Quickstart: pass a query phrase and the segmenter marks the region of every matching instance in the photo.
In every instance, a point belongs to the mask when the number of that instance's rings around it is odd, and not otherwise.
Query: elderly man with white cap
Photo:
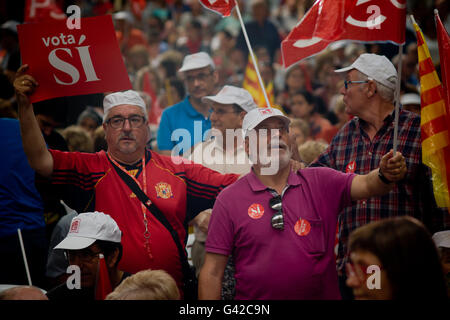
[[[223,175],[217,172],[187,160],[177,161],[146,149],[149,134],[147,114],[144,102],[136,91],[117,92],[105,96],[103,125],[108,146],[107,152],[102,151],[92,154],[73,152],[62,152],[47,149],[34,116],[29,96],[38,84],[35,78],[26,73],[28,66],[24,65],[19,70],[14,84],[19,107],[19,115],[24,149],[32,168],[58,186],[60,196],[70,207],[78,212],[93,211],[101,211],[110,215],[117,223],[124,234],[122,241],[124,252],[119,266],[122,270],[133,273],[146,269],[163,269],[173,276],[181,290],[184,280],[189,276],[185,252],[187,225],[198,213],[213,206],[216,196],[226,186],[234,182],[240,176],[233,174]]]
[[[209,107],[202,99],[203,97],[214,94],[218,80],[218,74],[215,69],[215,65],[209,54],[202,52],[188,55],[184,58],[182,67],[178,70],[183,76],[188,93],[188,96],[180,102],[164,110],[162,114],[160,123],[157,134],[157,139],[158,149],[161,154],[170,155],[180,155],[190,151],[190,148],[199,142],[204,141],[211,126],[209,115]]]
[[[121,271],[117,268],[119,262],[122,256],[122,247],[121,243],[122,233],[117,224],[110,216],[101,212],[87,212],[78,215],[72,219],[69,231],[67,235],[53,250],[64,250],[67,259],[70,265],[74,265],[78,266],[80,270],[79,287],[76,286],[77,279],[72,283],[73,287],[69,287],[67,283],[63,283],[47,292],[47,297],[51,300],[65,300],[69,301],[78,300],[94,300],[96,297],[96,287],[99,277],[99,267],[100,259],[104,258],[107,271],[107,277],[104,277],[110,281],[105,287],[110,289],[110,292],[126,278],[132,274]],[[71,281],[69,278],[67,282]]]
[[[352,172],[364,175],[381,166],[380,179],[387,184],[393,182],[384,176],[384,167],[380,164],[383,155],[393,148],[394,138],[394,94],[397,81],[397,72],[393,64],[384,56],[364,53],[350,66],[334,71],[345,72],[344,86],[341,90],[346,112],[354,116],[335,136],[329,146],[311,166],[326,166],[342,172]],[[337,263],[342,296],[346,299],[352,299],[352,292],[345,284],[345,264],[348,260],[347,245],[349,234],[361,225],[384,218],[405,215],[410,215],[420,220],[433,232],[441,230],[446,226],[450,226],[450,216],[446,211],[437,209],[431,190],[430,170],[422,164],[420,116],[400,107],[398,118],[398,127],[397,150],[405,156],[407,168],[406,178],[401,181],[386,195],[360,200],[345,208],[339,222],[339,239]]]
[[[213,209],[206,242],[206,256],[199,280],[199,299],[220,299],[221,281],[229,255],[233,254],[235,265],[236,299],[254,300],[289,299],[340,299],[334,255],[334,242],[336,226],[339,212],[353,201],[387,193],[395,187],[380,180],[377,168],[366,175],[345,174],[328,168],[308,168],[294,172],[290,170],[289,162],[291,157],[288,131],[290,120],[277,109],[267,108],[256,108],[247,113],[243,120],[242,128],[245,134],[245,150],[254,164],[251,171],[219,195]],[[392,151],[383,156],[380,166],[385,176],[392,181],[402,180],[406,171],[404,159],[399,152],[394,158]],[[266,170],[271,167],[275,170]]]
[[[210,118],[212,126],[211,138],[194,146],[190,159],[205,166],[221,173],[247,174],[252,166],[245,152],[242,137],[242,122],[246,113],[258,107],[257,106],[252,96],[247,90],[233,86],[226,85],[214,96],[206,96],[201,99],[210,106]],[[211,209],[207,209],[201,213],[193,220],[195,235],[195,240],[192,247],[192,260],[198,275],[203,264],[205,252],[205,244],[207,233],[207,229],[211,214]],[[227,300],[233,298],[234,283],[232,265],[228,264],[223,292],[224,292],[223,298]]]

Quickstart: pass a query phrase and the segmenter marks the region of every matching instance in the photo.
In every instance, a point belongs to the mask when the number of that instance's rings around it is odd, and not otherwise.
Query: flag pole
[[[27,259],[23,242],[21,231],[20,229],[17,229],[19,240],[23,257],[26,273],[29,285],[30,286],[32,286],[32,283],[29,269],[27,261]]]
[[[398,57],[399,55],[398,66],[398,78],[397,85],[395,93],[395,111],[394,132],[394,136],[393,147],[394,157],[395,155],[397,150],[398,138],[398,130],[399,108],[400,101],[401,79],[402,66],[403,62],[402,63],[403,56],[403,44],[399,44],[399,52]]]
[[[258,79],[264,95],[264,97],[268,107],[271,107],[270,101],[267,95],[265,86],[264,85],[263,81],[260,74],[258,65],[257,65],[255,57],[249,40],[243,20],[241,14],[239,7],[238,1],[236,0],[235,0],[236,4],[235,9],[236,7],[237,14],[242,28],[243,34],[247,44],[255,69]]]

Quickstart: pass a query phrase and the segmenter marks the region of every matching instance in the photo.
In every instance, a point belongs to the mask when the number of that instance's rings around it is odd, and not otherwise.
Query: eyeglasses
[[[282,208],[282,203],[281,196],[278,195],[271,199],[269,202],[270,207],[277,212],[272,216],[271,220],[271,224],[273,228],[279,230],[283,230],[284,228],[284,220]]]
[[[215,109],[211,108],[210,110],[209,108],[209,114],[215,113],[217,116],[221,116],[225,114],[232,113],[237,113],[234,111],[227,111],[220,109]]]
[[[201,73],[195,76],[186,76],[185,78],[187,82],[192,83],[197,79],[198,80],[202,82],[205,82],[208,78],[208,77],[212,75],[212,72],[208,73]]]
[[[370,80],[360,81],[355,81],[345,80],[344,82],[344,86],[346,90],[348,89],[349,85],[349,84],[353,84],[368,83],[369,81]]]
[[[78,260],[86,262],[92,261],[95,257],[96,259],[101,252],[102,251],[97,252],[93,252],[88,249],[84,249],[86,250],[67,250],[64,252],[66,259],[70,262],[72,262],[78,259]]]
[[[114,129],[118,129],[123,128],[125,121],[128,120],[130,124],[131,128],[137,128],[141,127],[144,123],[145,121],[145,117],[143,116],[137,115],[133,115],[127,118],[119,116],[116,116],[111,118],[107,120],[107,123]]]

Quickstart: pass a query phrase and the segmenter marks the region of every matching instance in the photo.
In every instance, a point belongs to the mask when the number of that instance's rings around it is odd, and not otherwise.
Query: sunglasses
[[[274,197],[270,200],[269,204],[272,209],[276,211],[276,213],[272,216],[271,220],[271,224],[273,228],[279,230],[283,230],[284,228],[284,218],[282,208],[282,204],[281,195],[280,197],[279,195]]]

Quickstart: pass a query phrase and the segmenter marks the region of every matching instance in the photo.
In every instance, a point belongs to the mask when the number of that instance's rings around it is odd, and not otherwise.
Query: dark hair
[[[302,95],[305,99],[308,104],[313,105],[313,109],[311,110],[311,114],[313,114],[316,112],[318,112],[318,98],[308,91],[303,89],[300,89],[291,94],[291,98],[296,95]]]
[[[181,99],[184,99],[186,93],[183,81],[177,78],[172,78],[169,80],[170,86],[174,87],[178,94]]]
[[[119,243],[108,241],[100,240],[96,240],[95,243],[100,249],[104,255],[105,259],[110,256],[113,255],[116,250],[119,250],[118,258],[114,267],[118,267],[117,266],[121,259],[123,251],[123,247],[122,247],[121,243]]]
[[[408,299],[412,300],[427,299],[447,299],[447,294],[445,280],[437,249],[429,233],[419,221],[413,218],[404,216],[386,219],[364,225],[351,233],[349,240],[349,252],[360,250],[369,252],[378,257],[386,273],[392,288],[393,299]]]

